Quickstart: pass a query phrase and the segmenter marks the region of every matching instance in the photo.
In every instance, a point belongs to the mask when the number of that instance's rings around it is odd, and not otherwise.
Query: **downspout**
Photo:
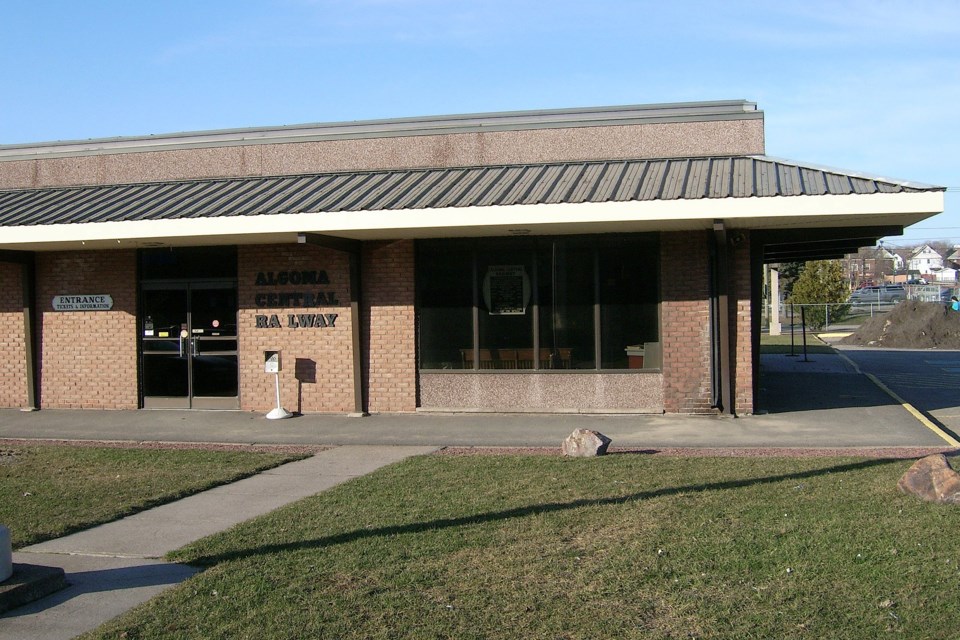
[[[733,387],[731,366],[729,281],[730,275],[727,235],[723,220],[715,220],[713,226],[713,264],[712,271],[715,277],[715,314],[711,332],[712,350],[715,354],[714,379],[714,392],[719,395],[717,406],[723,414],[735,415],[735,405],[733,399]]]
[[[751,330],[750,334],[752,381],[752,403],[751,412],[755,414],[760,400],[760,341],[762,325],[764,290],[763,276],[764,272],[763,249],[763,244],[757,236],[751,233],[750,238],[751,313]]]
[[[23,411],[35,411],[39,409],[37,393],[37,363],[36,334],[33,313],[35,302],[35,256],[31,253],[21,264],[23,308],[25,357],[26,369],[27,403]]]

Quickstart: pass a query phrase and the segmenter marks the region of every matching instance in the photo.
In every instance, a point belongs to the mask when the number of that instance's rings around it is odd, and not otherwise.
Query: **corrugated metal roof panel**
[[[614,201],[630,201],[638,199],[638,195],[650,165],[648,161],[628,162],[613,197]]]
[[[615,162],[611,163],[606,163],[604,172],[598,182],[594,191],[593,201],[598,202],[605,202],[613,199],[618,185],[626,166],[626,162]]]
[[[827,183],[823,172],[808,168],[801,168],[800,172],[803,186],[803,195],[823,195],[827,193]]]
[[[706,196],[708,192],[709,186],[710,166],[711,164],[709,159],[692,159],[690,163],[689,171],[685,188],[683,198],[688,199],[700,199]]]
[[[776,164],[778,178],[779,190],[779,194],[785,196],[794,196],[803,194],[803,187],[798,166],[786,165],[780,163]]]
[[[768,197],[777,194],[777,173],[776,168],[771,162],[757,161],[754,166],[755,188],[755,195],[759,197]]]
[[[852,192],[852,188],[848,177],[828,172],[824,174],[827,184],[827,190],[829,194],[846,195]]]
[[[877,187],[874,181],[856,177],[851,177],[850,182],[854,193],[861,194],[871,194],[877,192]]]
[[[731,178],[733,170],[733,160],[730,158],[718,158],[713,161],[711,169],[711,174],[709,198],[725,198],[731,196]]]
[[[748,156],[544,164],[378,171],[97,186],[0,191],[0,226],[254,215],[330,211],[391,210],[454,207],[674,199],[728,198],[889,193],[940,190],[944,188],[854,174],[760,156]]]
[[[733,158],[732,193],[733,197],[740,198],[755,196],[754,183],[754,170],[756,163],[749,158]]]
[[[521,178],[524,167],[507,167],[504,171],[491,175],[486,183],[482,192],[478,197],[476,201],[476,206],[486,206],[499,204],[500,198]]]
[[[667,165],[668,161],[660,161],[650,162],[636,198],[638,200],[654,200],[659,199],[667,171]]]

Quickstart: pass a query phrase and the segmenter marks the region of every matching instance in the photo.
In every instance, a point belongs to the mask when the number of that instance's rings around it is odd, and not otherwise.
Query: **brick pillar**
[[[364,243],[362,254],[362,293],[361,297],[364,335],[363,361],[367,394],[366,404],[368,412],[414,412],[417,406],[416,341],[414,300],[414,243],[410,240]]]
[[[0,358],[4,364],[0,371],[0,407],[9,408],[21,408],[27,406],[27,370],[22,283],[22,267],[16,264],[0,263]]]
[[[709,234],[704,232],[665,232],[661,234],[661,309],[663,361],[664,408],[667,413],[712,413],[710,362],[710,318],[709,299],[710,287]]]
[[[754,412],[753,383],[753,343],[751,338],[752,326],[752,279],[751,243],[749,231],[737,231],[738,236],[742,238],[731,250],[731,289],[730,293],[731,309],[731,352],[735,365],[735,370],[733,378],[735,413],[740,414],[748,414]]]

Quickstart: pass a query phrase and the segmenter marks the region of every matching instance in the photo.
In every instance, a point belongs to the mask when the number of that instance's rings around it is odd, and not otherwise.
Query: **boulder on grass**
[[[920,459],[905,472],[898,482],[898,487],[902,493],[914,495],[926,501],[947,504],[960,504],[960,474],[952,468],[944,454],[935,454]]]
[[[596,431],[581,428],[577,429],[566,438],[562,444],[562,451],[565,456],[576,457],[591,457],[605,454],[610,443],[611,439]]]

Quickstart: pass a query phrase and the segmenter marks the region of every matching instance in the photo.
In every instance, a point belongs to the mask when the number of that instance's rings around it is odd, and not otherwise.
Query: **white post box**
[[[274,351],[264,350],[264,369],[265,373],[270,373],[277,374],[282,370],[281,357],[281,351]]]
[[[276,407],[265,416],[269,419],[279,419],[288,418],[293,415],[284,409],[281,404],[279,382],[279,375],[282,369],[281,354],[279,350],[274,351],[268,350],[264,350],[264,372],[270,374],[274,374],[275,378],[276,402]]]

